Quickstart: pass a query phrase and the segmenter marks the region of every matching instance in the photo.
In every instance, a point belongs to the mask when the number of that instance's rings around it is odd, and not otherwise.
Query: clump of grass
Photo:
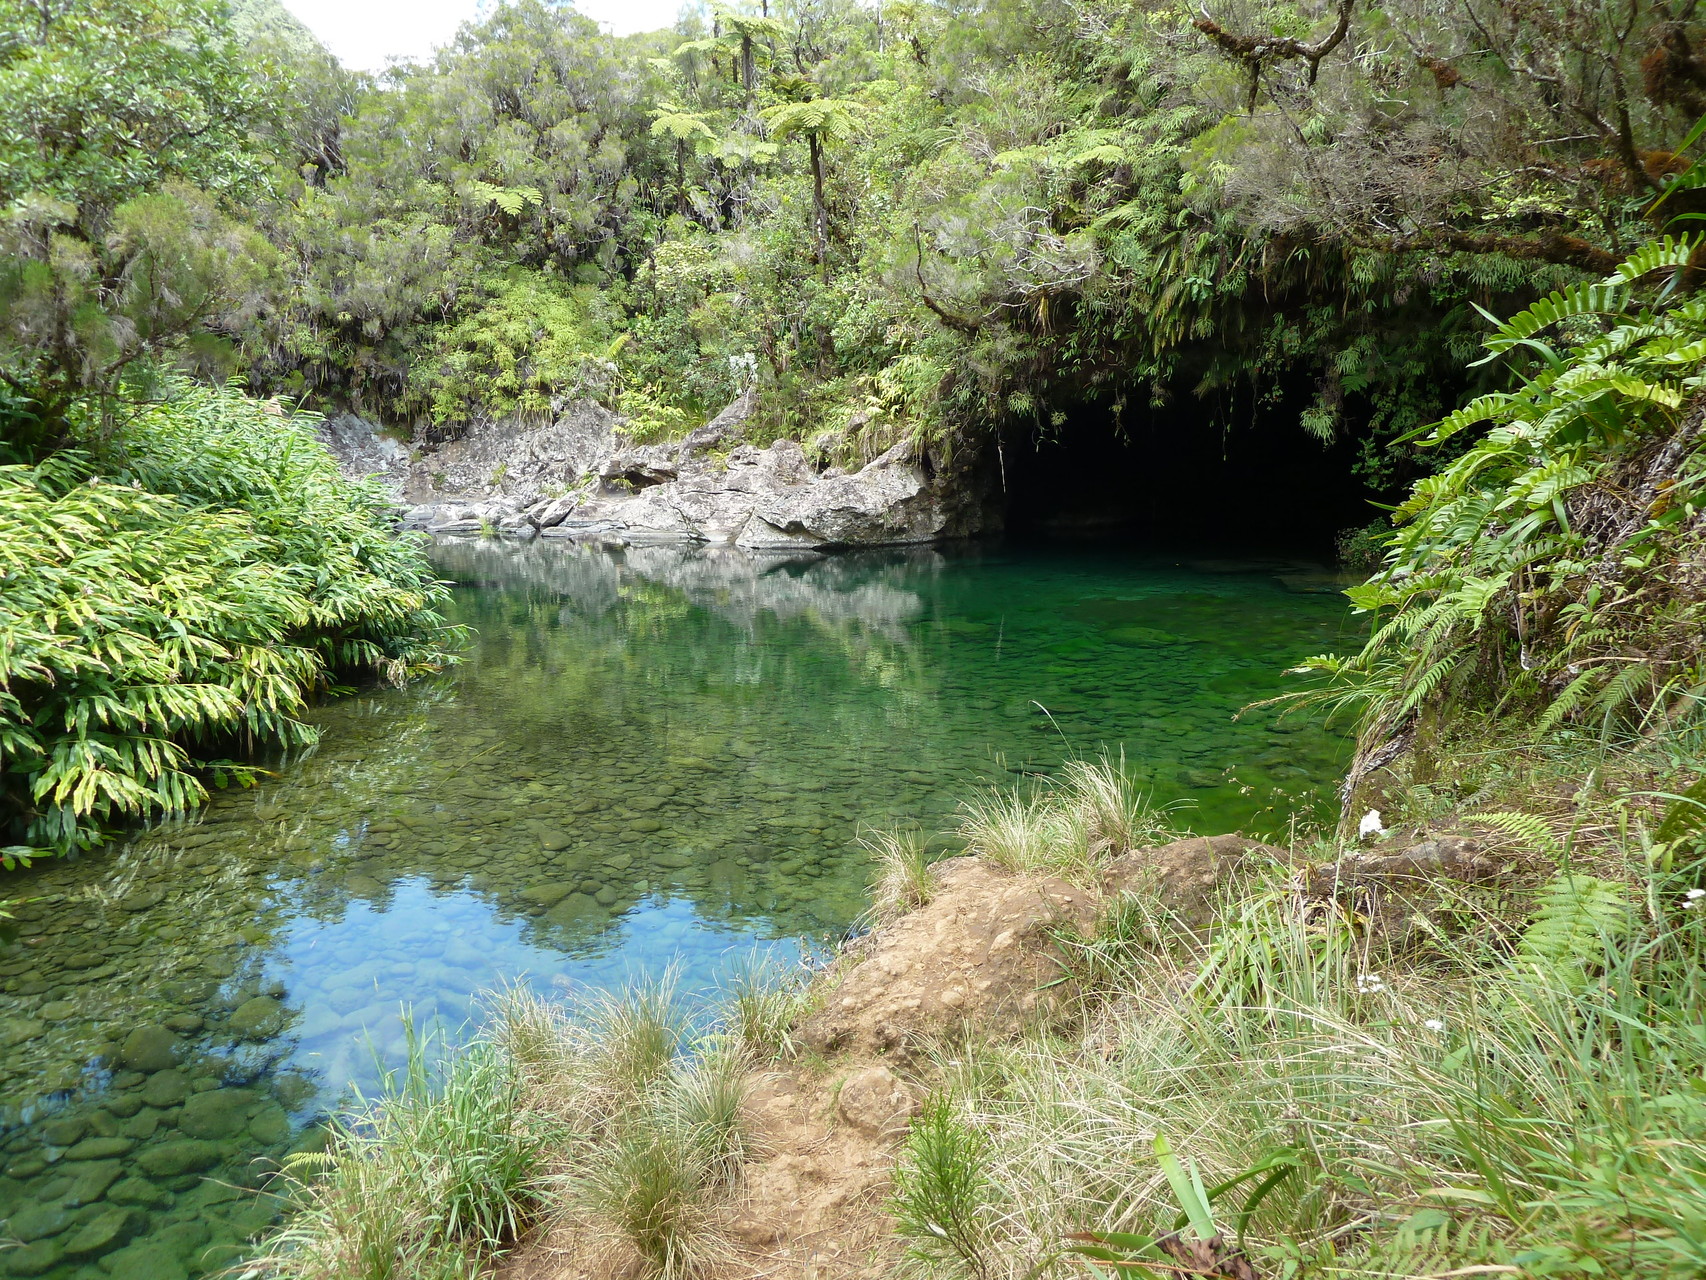
[[[514,1063],[488,1040],[448,1054],[436,1069],[428,1066],[428,1045],[411,1036],[406,1067],[388,1078],[376,1103],[336,1124],[328,1151],[293,1157],[285,1173],[299,1210],[249,1266],[250,1272],[306,1280],[433,1280],[474,1275],[479,1259],[500,1254],[542,1210],[545,1205],[547,1148],[544,1126],[524,1106]]]
[[[925,835],[917,829],[890,829],[863,834],[858,841],[870,854],[875,870],[870,896],[869,917],[876,923],[886,923],[928,904],[935,894],[935,881]]]
[[[585,1086],[608,1112],[620,1111],[629,1099],[642,1098],[660,1081],[667,1078],[686,1043],[689,1023],[686,1010],[678,995],[678,972],[672,967],[656,978],[635,980],[619,992],[595,994],[578,1003],[568,1024],[570,1043],[580,1059],[578,1070]]]
[[[438,1069],[429,1068],[425,1046],[412,1041],[407,1068],[387,1080],[381,1098],[337,1125],[329,1151],[297,1157],[288,1172],[297,1212],[262,1248],[249,1273],[312,1280],[473,1280],[529,1226],[553,1214],[575,1210],[637,1250],[651,1274],[673,1278],[694,1273],[720,1256],[725,1247],[710,1225],[712,1205],[734,1183],[748,1147],[742,1116],[748,1058],[739,1044],[724,1036],[706,1037],[697,1053],[685,1052],[694,1018],[676,995],[673,975],[565,1005],[518,986],[500,994],[491,1026],[472,1046],[447,1054]]]
[[[724,984],[725,1030],[751,1062],[768,1062],[792,1056],[797,1048],[792,1032],[811,998],[808,980],[810,970],[803,967],[788,969],[772,960],[749,958],[734,966]]]
[[[699,1137],[669,1111],[647,1111],[634,1115],[576,1181],[577,1201],[584,1210],[635,1248],[652,1274],[670,1280],[702,1271],[724,1251],[719,1240],[709,1229],[707,1189],[715,1174]]]
[[[1091,883],[1108,860],[1131,849],[1177,838],[1164,809],[1154,808],[1129,770],[1123,753],[1113,758],[1104,753],[1092,760],[1070,760],[1058,780],[1036,781],[1016,788],[984,790],[965,802],[959,832],[968,852],[1015,872],[1057,874],[1079,883]]]

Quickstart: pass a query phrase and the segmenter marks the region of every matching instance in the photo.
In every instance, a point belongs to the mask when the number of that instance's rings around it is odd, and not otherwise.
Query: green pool
[[[947,832],[971,787],[1054,769],[1071,753],[1120,748],[1156,795],[1200,831],[1281,832],[1292,814],[1325,813],[1346,745],[1309,721],[1234,712],[1285,687],[1284,667],[1343,642],[1354,623],[1322,567],[1284,558],[1196,557],[1115,547],[989,545],[789,559],[674,546],[605,551],[560,543],[456,542],[435,549],[443,574],[457,583],[454,615],[478,633],[466,663],[437,682],[343,698],[318,712],[323,740],[250,791],[224,793],[204,812],[87,856],[0,878],[0,897],[27,900],[0,932],[0,1231],[0,1275],[180,1280],[227,1266],[275,1210],[249,1189],[341,1099],[403,1053],[404,1015],[455,1036],[479,1021],[481,994],[515,981],[555,990],[608,985],[676,962],[688,987],[705,987],[754,950],[796,957],[831,944],[860,914],[866,872],[859,831],[901,822]]]

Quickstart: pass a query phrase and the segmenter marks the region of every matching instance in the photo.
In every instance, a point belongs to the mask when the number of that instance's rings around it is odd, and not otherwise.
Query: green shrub
[[[397,540],[384,520],[378,488],[345,480],[315,435],[312,420],[230,392],[178,384],[167,400],[141,408],[97,454],[64,451],[34,465],[0,466],[0,838],[6,863],[91,845],[114,823],[187,809],[205,800],[209,771],[231,768],[220,755],[312,742],[315,732],[297,718],[309,699],[338,677],[367,671],[397,682],[444,662],[454,637],[433,609],[443,596],[418,545]]]
[[[482,280],[488,295],[481,305],[439,332],[433,346],[416,365],[411,380],[430,401],[432,417],[439,424],[464,423],[478,416],[501,417],[515,413],[537,418],[551,416],[554,400],[583,396],[604,399],[615,393],[617,372],[612,357],[612,323],[600,291],[589,286],[569,287],[545,275],[518,268]]]

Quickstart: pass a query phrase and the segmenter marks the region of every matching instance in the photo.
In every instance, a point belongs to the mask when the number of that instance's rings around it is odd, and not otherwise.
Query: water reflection
[[[865,869],[858,831],[900,821],[946,830],[966,789],[983,780],[1056,767],[1068,752],[1122,746],[1161,801],[1189,800],[1202,829],[1272,829],[1325,795],[1343,746],[1316,728],[1232,713],[1277,689],[1282,668],[1333,644],[1344,610],[1307,566],[991,548],[760,559],[727,549],[655,546],[612,553],[550,541],[523,548],[467,541],[435,553],[479,642],[459,669],[407,691],[370,691],[319,710],[324,740],[251,791],[222,794],[206,811],[109,850],[0,881],[0,897],[32,898],[0,935],[0,1215],[23,1248],[0,1252],[0,1274],[180,1278],[226,1262],[272,1210],[242,1191],[353,1084],[368,1089],[403,1050],[403,1012],[456,1029],[479,1020],[479,994],[511,982],[598,989],[678,961],[692,984],[710,984],[733,955],[837,935],[861,910]]]

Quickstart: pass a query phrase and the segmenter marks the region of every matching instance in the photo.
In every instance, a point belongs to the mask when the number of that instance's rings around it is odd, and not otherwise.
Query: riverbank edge
[[[946,1274],[1023,1274],[1042,1240],[1018,1251],[991,1209],[962,1203],[970,1236],[956,1243],[935,1233],[929,1200],[943,1190],[930,1145],[952,1129],[969,1155],[999,1146],[979,1072],[1028,1071],[1044,1060],[1054,1081],[1098,1079],[1115,1048],[1177,1016],[1179,993],[1212,995],[1221,1018],[1242,1019],[1264,983],[1295,997],[1298,972],[1310,974],[1313,1018],[1333,1017],[1345,1035],[1368,1036],[1366,1013],[1411,988],[1454,1020],[1514,982],[1512,966],[1565,867],[1605,889],[1631,923],[1654,892],[1677,890],[1632,852],[1630,823],[1573,843],[1555,808],[1564,799],[1580,814],[1619,806],[1641,831],[1662,826],[1661,807],[1623,803],[1654,766],[1650,742],[1594,781],[1548,757],[1505,763],[1504,798],[1526,804],[1527,824],[1504,812],[1396,813],[1349,842],[1320,837],[1281,850],[1232,835],[1168,840],[1125,782],[1107,766],[1001,812],[971,806],[961,835],[973,855],[925,865],[920,844],[879,847],[871,931],[803,983],[750,982],[730,994],[718,1031],[678,1066],[654,1059],[648,1076],[625,1069],[636,1024],[658,1023],[655,992],[578,1015],[513,1005],[491,1038],[513,1070],[513,1131],[548,1130],[529,1174],[503,1193],[505,1229],[476,1237],[422,1207],[409,1238],[516,1280],[619,1274],[755,1276],[807,1255],[819,1276],[886,1276],[906,1257]],[[397,1162],[448,1169],[444,1155],[375,1147],[374,1130],[344,1135],[299,1188],[311,1209],[266,1248],[265,1271],[300,1277],[380,1274],[304,1264],[302,1224],[314,1215],[336,1232],[327,1201],[357,1191],[347,1174]],[[1233,982],[1225,960],[1252,931],[1296,949],[1294,973],[1275,967],[1272,953]],[[710,1151],[697,1124],[682,1127],[682,1099],[722,1092]],[[1404,1218],[1455,1231],[1452,1215],[1415,1189]],[[1389,1205],[1361,1225],[1383,1249],[1404,1234]],[[1387,1017],[1385,1033],[1430,1037],[1445,1018]],[[1205,1171],[1237,1177],[1236,1159],[1198,1147]],[[1081,1203],[1058,1226],[1060,1237],[1085,1225]],[[1495,1254],[1445,1244],[1448,1260]],[[1318,944],[1323,920],[1343,947]],[[1638,927],[1675,931],[1662,914]],[[1302,1247],[1284,1233],[1268,1247]],[[1563,978],[1559,1000],[1580,998]],[[1611,949],[1598,972],[1617,969]]]

